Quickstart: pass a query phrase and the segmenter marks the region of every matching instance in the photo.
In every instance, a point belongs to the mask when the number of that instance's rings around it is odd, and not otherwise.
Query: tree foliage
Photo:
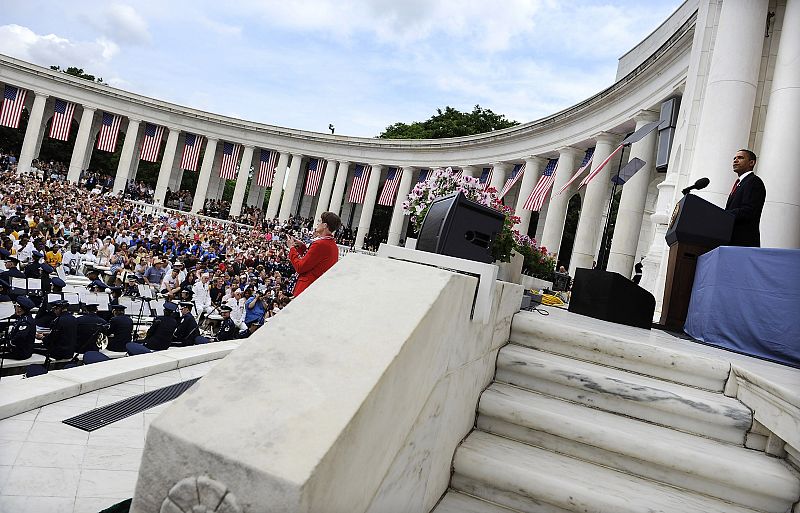
[[[60,71],[64,73],[94,82],[100,83],[104,83],[102,78],[87,73],[81,68],[71,66],[63,70],[58,66],[52,64],[49,68],[55,71]]]
[[[507,119],[505,115],[495,113],[489,109],[484,109],[477,104],[471,112],[463,112],[448,106],[443,110],[437,108],[437,113],[425,121],[408,124],[400,122],[390,125],[380,134],[378,138],[393,139],[434,139],[472,135],[489,132],[518,125],[518,122]]]

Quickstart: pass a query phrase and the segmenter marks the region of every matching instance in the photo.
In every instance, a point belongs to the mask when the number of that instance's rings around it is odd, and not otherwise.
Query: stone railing
[[[241,228],[252,229],[252,225],[245,224],[189,212],[134,200],[126,199],[126,202],[140,207],[145,212],[151,214],[159,212],[164,212],[180,216],[193,217],[207,221],[227,225],[233,225]]]

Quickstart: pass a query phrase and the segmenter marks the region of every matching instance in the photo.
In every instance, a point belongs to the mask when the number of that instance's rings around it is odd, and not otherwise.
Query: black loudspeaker
[[[653,295],[630,280],[617,273],[594,269],[577,268],[576,271],[568,311],[595,318],[624,325],[650,329],[652,324],[655,306],[655,299]]]
[[[661,123],[658,127],[658,134],[655,167],[658,172],[666,172],[678,118],[680,103],[680,97],[673,97],[661,103],[660,116]]]
[[[423,222],[416,246],[417,250],[446,255],[481,262],[490,263],[494,261],[491,250],[495,238],[502,228],[504,220],[504,214],[496,210],[468,200],[464,194],[459,192],[435,200],[431,205]]]

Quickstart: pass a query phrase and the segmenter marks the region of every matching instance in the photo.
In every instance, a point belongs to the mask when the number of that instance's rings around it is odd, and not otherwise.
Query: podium
[[[675,207],[665,237],[666,241],[670,248],[660,323],[669,330],[682,332],[687,315],[698,257],[703,254],[723,245],[727,245],[730,240],[734,224],[734,215],[699,197],[689,194],[681,199]]]

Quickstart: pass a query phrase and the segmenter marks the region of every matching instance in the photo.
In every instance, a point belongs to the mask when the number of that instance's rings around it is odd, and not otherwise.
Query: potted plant
[[[523,256],[523,262],[522,271],[524,276],[521,283],[528,289],[535,289],[552,288],[552,278],[555,271],[556,263],[555,257],[547,251],[547,248],[537,246],[536,240],[524,235],[515,232],[514,238],[516,250]]]

